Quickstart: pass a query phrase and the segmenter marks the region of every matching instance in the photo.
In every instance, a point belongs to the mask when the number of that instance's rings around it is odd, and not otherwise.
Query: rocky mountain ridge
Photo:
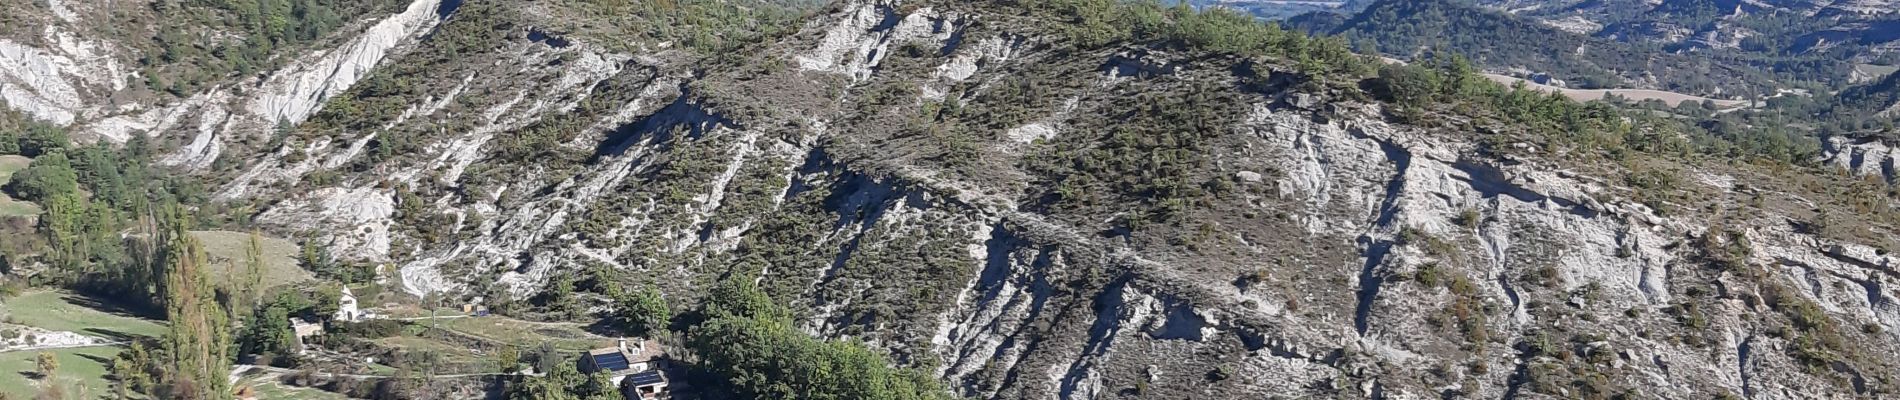
[[[1595,152],[1563,150],[1465,125],[1423,126],[1391,121],[1386,104],[1329,87],[1285,61],[1131,44],[1101,48],[1078,47],[1060,23],[1000,2],[842,2],[819,11],[791,34],[717,60],[657,43],[633,53],[551,27],[559,6],[493,2],[451,6],[419,0],[255,80],[247,78],[173,103],[107,110],[91,106],[128,73],[85,61],[85,52],[0,42],[0,54],[30,62],[5,64],[7,105],[108,141],[145,133],[176,143],[171,163],[224,179],[218,198],[257,206],[256,221],[274,232],[316,238],[348,260],[393,265],[404,291],[526,300],[579,271],[605,270],[686,298],[719,276],[756,276],[774,296],[796,308],[804,330],[822,337],[863,339],[909,363],[931,366],[960,395],[983,398],[1524,397],[1877,398],[1895,390],[1891,354],[1900,343],[1897,280],[1887,197],[1872,201],[1865,223],[1849,222],[1852,175],[1641,155],[1618,162]],[[1111,125],[1136,125],[1168,103],[1208,112],[1207,145],[1185,155],[1163,150],[1142,153],[1205,160],[1177,177],[1212,192],[1169,222],[1131,228],[1148,211],[1108,194],[1063,193],[1080,178],[1048,178],[1081,150],[1163,144],[1119,144]],[[1849,145],[1835,145],[1828,160],[1863,175],[1892,175]],[[945,128],[945,110],[969,110],[968,130]],[[1814,228],[1816,209],[1837,210],[1829,229]]]

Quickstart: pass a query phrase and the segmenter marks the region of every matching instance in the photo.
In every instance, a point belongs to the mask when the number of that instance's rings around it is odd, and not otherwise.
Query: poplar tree
[[[170,329],[164,339],[171,368],[167,385],[170,398],[190,400],[227,400],[232,398],[227,378],[232,362],[230,351],[232,340],[227,314],[215,298],[215,287],[206,278],[206,257],[201,245],[187,231],[186,212],[172,205],[166,212],[166,228],[161,232],[168,268],[165,277],[167,291],[165,303]]]

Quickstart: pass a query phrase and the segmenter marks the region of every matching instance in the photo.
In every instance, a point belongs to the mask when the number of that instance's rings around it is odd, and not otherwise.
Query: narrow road
[[[386,318],[391,320],[406,321],[417,321],[435,319],[456,319],[469,317],[469,315],[447,315],[432,317],[426,316],[418,317]]]
[[[236,382],[244,374],[251,371],[264,371],[266,376],[301,373],[301,370],[282,368],[269,366],[249,365],[236,365],[231,373],[232,382]],[[426,378],[430,379],[445,378],[456,378],[502,376],[540,376],[544,374],[534,372],[496,373],[485,373],[448,374],[432,375]],[[318,372],[314,372],[315,376],[334,379],[338,377],[360,379],[384,379],[393,378],[392,375],[353,374]]]

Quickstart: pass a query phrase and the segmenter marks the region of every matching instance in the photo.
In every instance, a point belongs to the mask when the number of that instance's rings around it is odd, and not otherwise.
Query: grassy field
[[[1495,74],[1484,74],[1485,77],[1508,87],[1518,82],[1524,82],[1528,89],[1559,93],[1575,101],[1584,102],[1603,99],[1611,93],[1627,99],[1633,103],[1651,99],[1659,100],[1673,107],[1684,102],[1695,102],[1710,101],[1720,109],[1726,109],[1748,105],[1748,101],[1715,99],[1666,91],[1639,89],[1570,89],[1538,84],[1519,78]]]
[[[262,274],[262,280],[266,288],[313,280],[313,275],[299,266],[296,259],[300,249],[297,244],[289,240],[265,236],[261,238],[261,246],[265,269]],[[251,233],[226,231],[193,231],[193,236],[200,240],[212,264],[214,276],[237,278],[232,274],[227,273],[232,267],[245,262],[246,251]]]
[[[41,209],[35,203],[15,200],[4,194],[0,194],[0,216],[29,216],[41,214]],[[27,167],[32,159],[16,155],[5,155],[0,157],[0,187],[9,182],[14,173]]]
[[[24,169],[31,163],[31,159],[23,156],[15,155],[0,155],[0,186],[10,181],[11,174]]]
[[[4,194],[0,194],[0,216],[32,216],[41,214],[42,210],[36,203],[15,200]]]
[[[1870,64],[1857,64],[1857,68],[1862,72],[1872,76],[1874,80],[1878,80],[1888,75],[1900,70],[1900,66],[1890,66]]]
[[[507,343],[521,345],[537,345],[544,341],[553,343],[558,349],[569,351],[581,351],[614,345],[613,339],[596,335],[583,331],[577,326],[565,324],[541,324],[499,317],[477,317],[439,320],[442,328],[500,343]]]
[[[399,303],[392,307],[384,307],[379,310],[380,313],[392,318],[423,318],[431,316],[430,310],[417,305]],[[436,309],[434,316],[439,317],[460,317],[468,315],[460,310],[459,305],[447,305]],[[352,287],[360,297],[367,292],[360,287]],[[426,321],[418,321],[426,324]]]
[[[259,381],[251,379],[240,380],[239,385],[250,385],[255,392],[257,398],[263,400],[340,400],[349,398],[341,394],[316,389],[287,385],[274,381]]]
[[[87,399],[106,398],[110,393],[107,369],[111,361],[121,349],[114,347],[97,347],[93,348],[51,350],[59,364],[53,378],[65,391],[65,399]],[[0,353],[0,393],[15,399],[32,399],[47,382],[30,375],[36,375],[38,350]]]
[[[109,312],[110,308],[88,298],[62,291],[34,290],[0,302],[0,313],[11,323],[56,331],[68,331],[116,340],[129,336],[160,337],[168,330],[157,321],[142,318],[121,312]]]
[[[475,355],[466,347],[427,338],[410,336],[397,336],[376,340],[379,344],[412,352],[426,352],[433,353],[439,356],[441,361],[445,363],[481,363],[485,359]]]

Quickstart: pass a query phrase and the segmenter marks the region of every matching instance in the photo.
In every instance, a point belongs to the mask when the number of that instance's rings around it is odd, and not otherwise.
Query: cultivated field
[[[1862,77],[1862,81],[1876,81],[1881,79],[1900,70],[1900,66],[1892,66],[1869,64],[1857,64],[1855,70],[1856,73]]]
[[[592,334],[581,329],[578,325],[563,323],[540,323],[497,317],[473,317],[467,318],[444,319],[439,321],[441,328],[493,342],[527,346],[537,345],[544,341],[553,343],[558,349],[565,351],[583,351],[613,345],[614,341],[610,338]],[[427,324],[426,320],[417,323]]]
[[[1713,101],[1719,109],[1727,109],[1746,105],[1747,101],[1712,99],[1704,97],[1664,91],[1643,89],[1573,89],[1544,85],[1513,77],[1495,74],[1484,74],[1489,79],[1510,86],[1522,81],[1532,90],[1560,93],[1567,97],[1580,102],[1604,99],[1608,94],[1614,94],[1634,102],[1639,102],[1651,99],[1659,100],[1672,106],[1676,106],[1683,102],[1701,102],[1705,100]]]

